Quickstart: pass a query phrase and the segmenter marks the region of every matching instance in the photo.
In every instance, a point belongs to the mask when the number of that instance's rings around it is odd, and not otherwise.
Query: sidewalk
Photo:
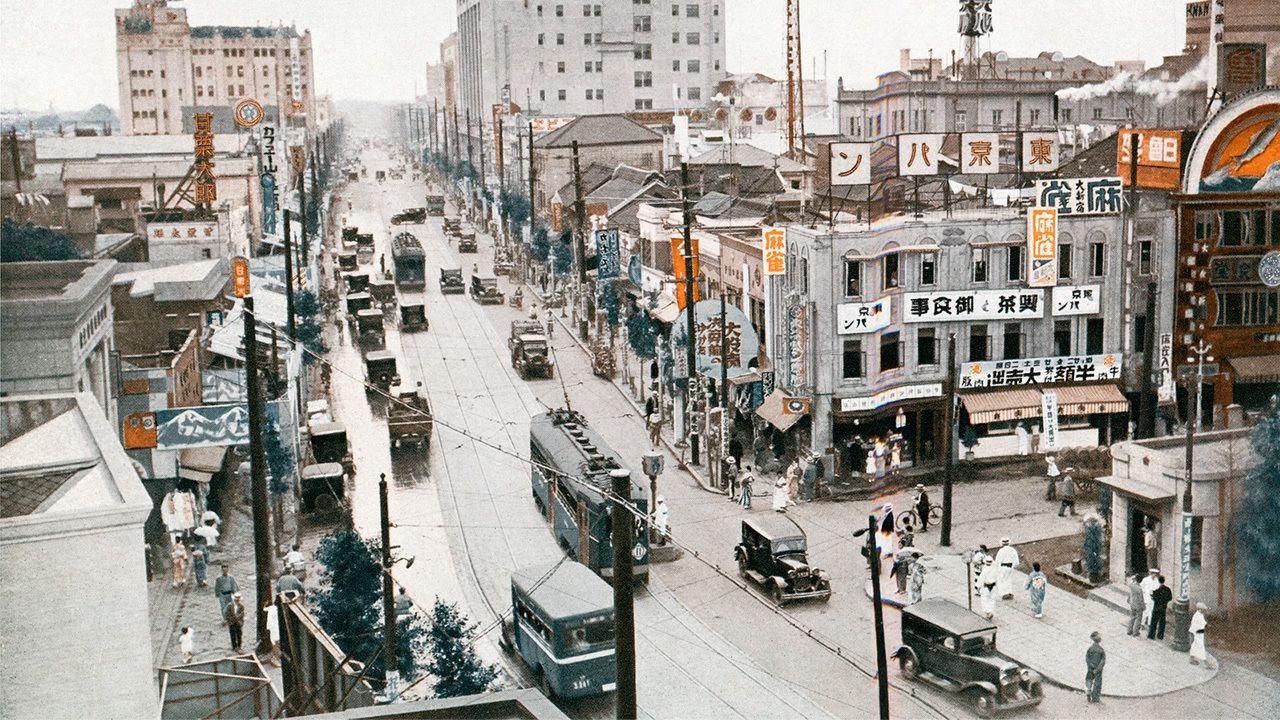
[[[1097,602],[1081,598],[1061,589],[1050,587],[1044,605],[1044,617],[1036,620],[1032,614],[1028,594],[1024,589],[1027,573],[1014,571],[1015,596],[1012,600],[998,601],[994,621],[998,627],[997,646],[1000,653],[1037,671],[1049,682],[1079,691],[1084,691],[1085,653],[1091,643],[1089,635],[1094,629],[1100,632],[1107,657],[1103,695],[1114,697],[1143,697],[1161,695],[1204,683],[1218,675],[1219,663],[1214,661],[1212,670],[1189,663],[1188,654],[1171,650],[1172,626],[1163,641],[1127,636],[1128,616]],[[945,597],[965,607],[967,579],[965,566],[959,555],[923,556],[927,572],[924,592],[926,597]],[[894,595],[894,581],[886,575],[881,578],[885,604],[900,606],[904,597]],[[866,595],[871,596],[871,581],[866,581]],[[981,610],[977,596],[973,600],[975,611]]]

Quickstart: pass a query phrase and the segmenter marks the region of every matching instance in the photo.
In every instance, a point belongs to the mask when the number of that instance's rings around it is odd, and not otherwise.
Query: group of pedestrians
[[[981,545],[971,558],[976,578],[974,591],[978,592],[983,615],[988,619],[994,619],[998,600],[1005,601],[1014,599],[1014,571],[1022,564],[1019,554],[1008,536],[1002,538],[1000,548],[992,554],[986,545]],[[1029,592],[1034,616],[1041,619],[1044,614],[1044,603],[1048,585],[1047,577],[1042,571],[1039,563],[1035,562],[1023,588]]]

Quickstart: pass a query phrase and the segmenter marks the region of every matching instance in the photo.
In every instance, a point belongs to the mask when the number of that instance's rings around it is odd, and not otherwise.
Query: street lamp
[[[1191,546],[1193,522],[1192,505],[1192,487],[1194,460],[1194,436],[1202,421],[1201,390],[1205,374],[1205,362],[1213,362],[1215,358],[1208,354],[1213,346],[1201,339],[1190,350],[1196,354],[1196,358],[1187,357],[1187,364],[1196,363],[1195,379],[1188,395],[1188,402],[1194,404],[1187,407],[1184,482],[1182,503],[1180,544],[1178,560],[1179,596],[1173,604],[1174,628],[1173,649],[1180,651],[1190,650],[1191,641],[1189,632],[1190,614],[1190,578]]]
[[[649,478],[651,495],[650,500],[650,511],[651,515],[657,512],[657,478],[664,470],[664,457],[656,449],[652,448],[642,456],[642,469],[645,475]],[[650,522],[650,543],[656,543],[659,539],[656,528]]]

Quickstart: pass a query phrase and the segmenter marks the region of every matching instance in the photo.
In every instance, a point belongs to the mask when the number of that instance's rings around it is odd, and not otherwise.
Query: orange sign
[[[1177,189],[1180,184],[1180,167],[1182,135],[1177,130],[1121,129],[1117,137],[1117,173],[1126,187],[1130,183],[1132,136],[1136,131],[1138,137],[1137,179],[1139,187],[1162,189]]]
[[[123,444],[126,449],[145,449],[157,447],[157,434],[156,417],[154,412],[141,412],[128,415],[123,420]]]
[[[249,263],[247,258],[238,256],[233,259],[232,268],[233,285],[235,297],[242,298],[250,294]]]
[[[762,234],[762,251],[765,275],[781,275],[785,273],[786,246],[785,241],[785,229],[781,227],[773,227],[764,230]]]
[[[685,309],[687,296],[686,282],[692,280],[693,295],[695,303],[700,299],[699,287],[696,281],[700,274],[700,266],[698,238],[691,238],[690,243],[692,250],[692,278],[690,279],[686,272],[686,257],[683,237],[676,236],[671,238],[673,273],[676,283],[675,291],[678,309]]]
[[[1027,282],[1028,287],[1052,287],[1056,285],[1057,279],[1057,208],[1030,208],[1028,212],[1028,238],[1030,262],[1030,270]]]

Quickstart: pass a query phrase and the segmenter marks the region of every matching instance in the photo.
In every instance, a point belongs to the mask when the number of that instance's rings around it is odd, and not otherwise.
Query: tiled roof
[[[591,163],[581,170],[583,194],[588,196],[613,177],[613,167],[598,163]],[[574,183],[571,179],[567,184],[560,188],[556,193],[565,204],[573,202],[575,195]]]
[[[723,144],[687,161],[691,165],[738,165],[744,167],[766,167],[770,169],[776,168],[782,172],[798,172],[807,170],[806,166],[791,159],[748,144]]]
[[[535,148],[569,148],[575,140],[581,146],[594,146],[639,143],[662,143],[662,136],[654,131],[622,115],[583,115],[569,123],[535,140]]]

